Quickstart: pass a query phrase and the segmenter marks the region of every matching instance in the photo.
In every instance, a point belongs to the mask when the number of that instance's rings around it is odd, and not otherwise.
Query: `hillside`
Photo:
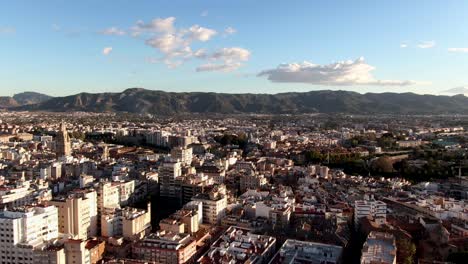
[[[271,114],[294,113],[314,113],[318,112],[327,113],[380,114],[388,113],[403,114],[468,114],[468,98],[462,95],[450,96],[421,95],[410,93],[372,93],[360,94],[355,92],[322,90],[299,93],[262,94],[233,94],[193,92],[189,93],[177,93],[149,90],[138,88],[132,88],[119,93],[98,93],[94,94],[86,93],[63,97],[55,97],[38,104],[21,106],[14,109],[27,110],[56,111],[60,112],[77,111],[103,112],[107,111],[116,112],[145,113],[165,115],[188,113],[256,113]]]
[[[25,105],[41,103],[46,101],[52,98],[51,96],[39,93],[33,92],[24,92],[22,93],[14,94],[13,99],[17,101],[19,105]]]
[[[14,95],[13,97],[7,96],[1,96],[0,99],[0,108],[12,108],[27,105],[42,103],[52,98],[52,97],[44,94],[33,92],[22,92],[24,93],[19,93]]]

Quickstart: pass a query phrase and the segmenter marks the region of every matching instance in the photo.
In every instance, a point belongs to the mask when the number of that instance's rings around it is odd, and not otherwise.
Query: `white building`
[[[266,263],[274,255],[276,243],[276,238],[265,235],[259,235],[250,233],[250,230],[237,227],[231,225],[219,239],[212,243],[209,251],[198,260],[198,263],[214,263],[218,264],[225,263]]]
[[[191,147],[186,148],[182,147],[174,147],[171,151],[171,157],[175,160],[181,161],[182,165],[189,165],[192,163],[192,159],[193,151]]]
[[[192,198],[193,201],[197,201],[202,203],[203,209],[203,223],[207,224],[211,224],[215,225],[218,224],[225,215],[227,204],[227,199],[225,186],[221,186],[223,187],[216,188],[209,193],[203,193],[199,194]]]
[[[171,162],[164,162],[159,169],[160,196],[164,197],[168,197],[175,198],[176,196],[175,179],[182,175],[181,162],[169,161]]]
[[[355,201],[354,212],[354,220],[357,227],[359,223],[359,219],[370,216],[377,223],[382,224],[386,222],[386,215],[387,207],[385,203],[381,201],[375,200],[373,196],[369,197],[366,194],[364,200],[359,200]]]
[[[54,206],[39,206],[35,207],[24,207],[0,212],[0,263],[6,263],[31,264],[36,262],[34,258],[34,250],[40,249],[48,242],[58,237],[58,209]]]
[[[343,248],[339,246],[312,242],[295,240],[291,239],[287,239],[273,258],[268,264],[279,264],[302,263],[321,263],[334,264],[341,263]]]

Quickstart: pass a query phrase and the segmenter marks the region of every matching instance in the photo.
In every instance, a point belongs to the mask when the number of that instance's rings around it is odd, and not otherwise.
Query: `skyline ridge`
[[[456,87],[432,93],[419,93],[411,91],[392,91],[370,92],[363,92],[351,90],[341,89],[314,89],[306,91],[296,91],[276,92],[272,93],[260,92],[257,93],[253,92],[232,92],[204,91],[200,90],[188,91],[171,91],[158,88],[154,89],[142,87],[130,87],[128,88],[124,88],[119,91],[95,91],[89,92],[85,91],[71,94],[54,96],[54,95],[43,92],[39,90],[35,91],[31,89],[14,93],[11,95],[1,95],[0,97],[14,97],[15,95],[31,93],[39,94],[44,95],[51,97],[64,97],[73,96],[79,94],[88,94],[121,93],[125,92],[129,90],[142,90],[159,92],[172,93],[202,93],[227,94],[240,95],[244,94],[273,95],[289,93],[299,93],[320,92],[324,91],[339,92],[346,92],[355,93],[363,95],[368,94],[411,94],[420,95],[443,96],[450,97],[462,95],[466,97],[468,93],[463,93],[461,89],[466,89],[468,92],[468,88],[462,87]]]

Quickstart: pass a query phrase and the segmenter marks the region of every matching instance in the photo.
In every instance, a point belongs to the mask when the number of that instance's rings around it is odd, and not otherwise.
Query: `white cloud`
[[[165,18],[158,18],[154,19],[148,23],[146,23],[143,21],[137,21],[136,25],[135,26],[131,28],[132,34],[134,36],[138,36],[145,32],[173,33],[175,29],[174,24],[174,23],[176,19],[175,17],[169,17]]]
[[[422,41],[424,42],[420,42],[417,46],[418,48],[425,49],[436,47],[434,46],[436,45],[435,41]]]
[[[0,26],[0,34],[12,34],[16,32],[16,29],[14,27],[4,26],[5,27]]]
[[[409,46],[405,43],[401,43],[403,44],[400,44],[400,48],[406,48]]]
[[[205,10],[199,15],[203,17],[209,16],[207,15],[209,14],[207,10]]]
[[[319,65],[308,62],[281,64],[277,68],[263,71],[256,75],[260,77],[266,76],[268,80],[275,82],[306,83],[314,85],[333,85],[337,86],[356,85],[369,85],[392,86],[404,86],[418,84],[414,81],[404,80],[376,80],[371,73],[376,68],[364,62],[366,61],[362,57],[354,61],[350,60],[346,61],[342,61],[326,65]]]
[[[237,69],[242,65],[239,63],[235,63],[229,64],[221,63],[217,64],[211,63],[208,63],[198,66],[196,69],[197,72],[214,71],[223,72],[229,72]]]
[[[110,54],[112,52],[113,48],[111,47],[106,47],[102,50],[102,54],[106,56]]]
[[[100,33],[104,35],[111,35],[122,36],[126,34],[127,33],[123,30],[116,27],[111,27],[101,31]]]
[[[227,61],[227,62],[234,61],[247,61],[250,57],[251,53],[247,50],[239,47],[232,47],[230,48],[223,48],[213,53],[211,56],[212,59]]]
[[[225,34],[227,35],[231,35],[236,33],[237,31],[237,30],[231,27],[227,27],[224,31]]]
[[[448,48],[449,53],[450,52],[463,53],[468,53],[468,48]]]
[[[168,54],[174,51],[178,48],[184,45],[184,40],[179,37],[173,34],[164,34],[166,35],[157,36],[146,40],[145,43],[150,46],[158,49],[163,53]]]
[[[150,23],[146,24],[142,21],[137,22],[137,25],[132,28],[132,35],[139,36],[143,34],[148,37],[145,41],[146,44],[156,49],[162,53],[163,57],[157,60],[166,64],[168,67],[173,68],[192,58],[196,58],[203,59],[207,52],[203,49],[193,51],[191,47],[194,42],[206,42],[212,39],[217,33],[215,30],[197,25],[195,24],[188,28],[178,28],[174,25],[175,19],[174,17],[169,17],[167,18],[161,18],[153,19]]]
[[[203,64],[196,68],[196,72],[213,71],[218,71],[227,72],[235,70],[242,66],[242,62],[248,61],[250,57],[251,53],[247,50],[239,47],[232,47],[230,48],[223,48],[211,54],[204,54],[203,57],[213,62]]]
[[[242,66],[242,62],[248,61],[250,54],[248,50],[237,47],[222,48],[211,53],[202,47],[198,49],[192,49],[193,45],[210,41],[219,33],[215,30],[195,24],[189,27],[177,27],[175,23],[176,17],[168,17],[166,18],[156,18],[147,23],[140,20],[129,30],[128,35],[144,39],[145,44],[155,49],[160,53],[161,57],[153,57],[146,59],[150,63],[164,63],[170,68],[174,68],[190,60],[196,59],[206,61],[195,70],[200,71],[229,71],[234,70]],[[116,27],[112,27],[102,32],[111,35],[127,34]],[[224,31],[230,34],[236,32],[234,28],[230,27]]]
[[[211,39],[211,37],[212,37],[218,33],[214,30],[202,27],[198,25],[192,25],[194,26],[190,27],[188,31],[189,31],[188,36],[193,40],[202,41],[200,42],[205,42]]]

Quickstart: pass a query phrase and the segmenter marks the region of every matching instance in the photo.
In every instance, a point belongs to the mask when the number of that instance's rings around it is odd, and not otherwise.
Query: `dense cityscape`
[[[5,0],[0,2],[0,264],[468,264],[468,0],[292,0],[241,0],[231,1],[209,0],[78,0]]]
[[[297,115],[193,115],[163,118],[146,115],[122,115],[111,113],[85,113],[11,112],[0,112],[0,251],[1,263],[315,263],[462,263],[468,246],[468,179],[465,175],[468,167],[465,155],[468,144],[466,129],[468,120],[467,116],[366,116],[313,114]]]

